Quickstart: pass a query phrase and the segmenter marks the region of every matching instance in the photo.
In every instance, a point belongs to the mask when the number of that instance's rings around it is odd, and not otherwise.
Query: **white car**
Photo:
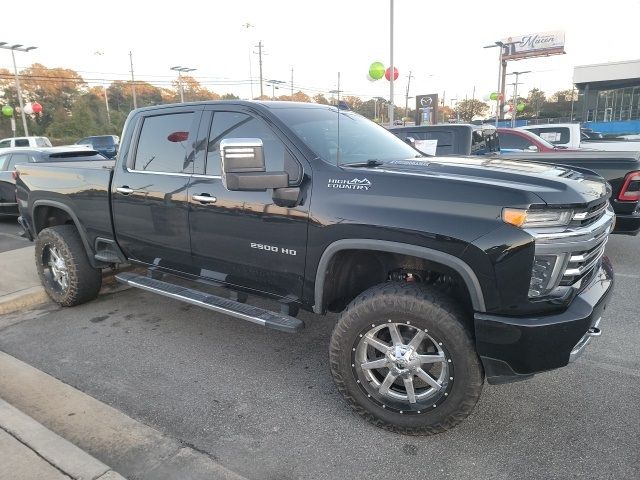
[[[0,141],[0,148],[30,147],[33,148],[48,147],[52,147],[50,140],[46,137],[29,136],[31,137],[14,137],[2,139]]]

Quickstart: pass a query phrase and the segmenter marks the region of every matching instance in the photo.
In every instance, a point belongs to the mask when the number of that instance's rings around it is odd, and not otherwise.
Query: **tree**
[[[292,97],[292,101],[300,102],[304,102],[311,103],[312,101],[311,97],[301,91],[299,91],[294,93]]]
[[[193,77],[184,75],[182,77],[182,86],[183,88],[185,101],[219,100],[220,96],[204,87]],[[177,81],[173,82],[173,83],[177,93],[176,98],[178,101],[179,97],[179,85]]]
[[[319,93],[313,97],[313,100],[315,103],[328,105],[330,103],[329,102],[323,94]]]
[[[543,107],[547,100],[544,92],[536,88],[530,90],[526,100],[528,106],[527,111],[531,116],[537,116]]]
[[[231,93],[226,93],[219,98],[222,100],[238,100],[239,98],[239,97]]]
[[[479,100],[473,99],[467,99],[469,100],[464,100],[457,103],[454,110],[457,116],[462,120],[468,122],[472,120],[477,116],[484,116],[489,109],[489,106],[485,103]]]
[[[340,100],[343,101],[348,105],[350,109],[357,112],[357,113],[361,113],[362,108],[363,106],[363,102],[359,97],[355,96],[346,96]]]
[[[558,91],[553,94],[550,98],[551,102],[571,102],[573,96],[573,101],[577,101],[577,95],[574,90],[561,90],[563,91]]]

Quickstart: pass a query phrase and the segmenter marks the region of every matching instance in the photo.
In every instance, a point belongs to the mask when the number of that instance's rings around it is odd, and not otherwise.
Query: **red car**
[[[526,130],[510,128],[497,128],[500,148],[500,153],[534,152],[545,153],[558,152],[558,150],[569,151],[571,150],[556,147],[551,143],[536,135]]]

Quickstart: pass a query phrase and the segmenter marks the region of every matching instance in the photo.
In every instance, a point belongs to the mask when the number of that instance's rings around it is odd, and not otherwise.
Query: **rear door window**
[[[29,140],[27,139],[16,139],[15,142],[15,147],[28,147],[29,145]]]
[[[134,170],[139,171],[175,173],[193,173],[193,162],[194,158],[192,145],[194,141],[190,136],[194,126],[195,112],[178,112],[174,113],[145,117],[144,119],[137,146],[134,162]]]
[[[7,166],[6,170],[10,171],[14,170],[14,167],[19,164],[24,164],[28,163],[32,161],[32,156],[27,154],[17,153],[12,154]]]
[[[7,168],[5,168],[5,164],[6,166],[8,159],[9,161],[10,154],[3,154],[5,155],[0,155],[0,171],[7,170]]]
[[[509,133],[501,133],[499,136],[500,146],[501,150],[527,150],[529,147],[534,145],[531,141],[521,136]]]

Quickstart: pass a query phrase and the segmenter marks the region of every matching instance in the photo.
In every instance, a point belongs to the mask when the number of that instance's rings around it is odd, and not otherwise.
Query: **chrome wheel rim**
[[[357,381],[370,399],[384,408],[407,414],[424,412],[435,408],[446,399],[453,383],[453,365],[451,357],[443,344],[425,329],[418,328],[409,322],[394,322],[389,320],[385,323],[372,325],[359,334],[352,352],[352,369]]]
[[[44,252],[43,259],[43,263],[50,276],[54,287],[61,291],[65,291],[68,287],[69,283],[68,276],[68,270],[63,257],[55,246],[46,246]]]

